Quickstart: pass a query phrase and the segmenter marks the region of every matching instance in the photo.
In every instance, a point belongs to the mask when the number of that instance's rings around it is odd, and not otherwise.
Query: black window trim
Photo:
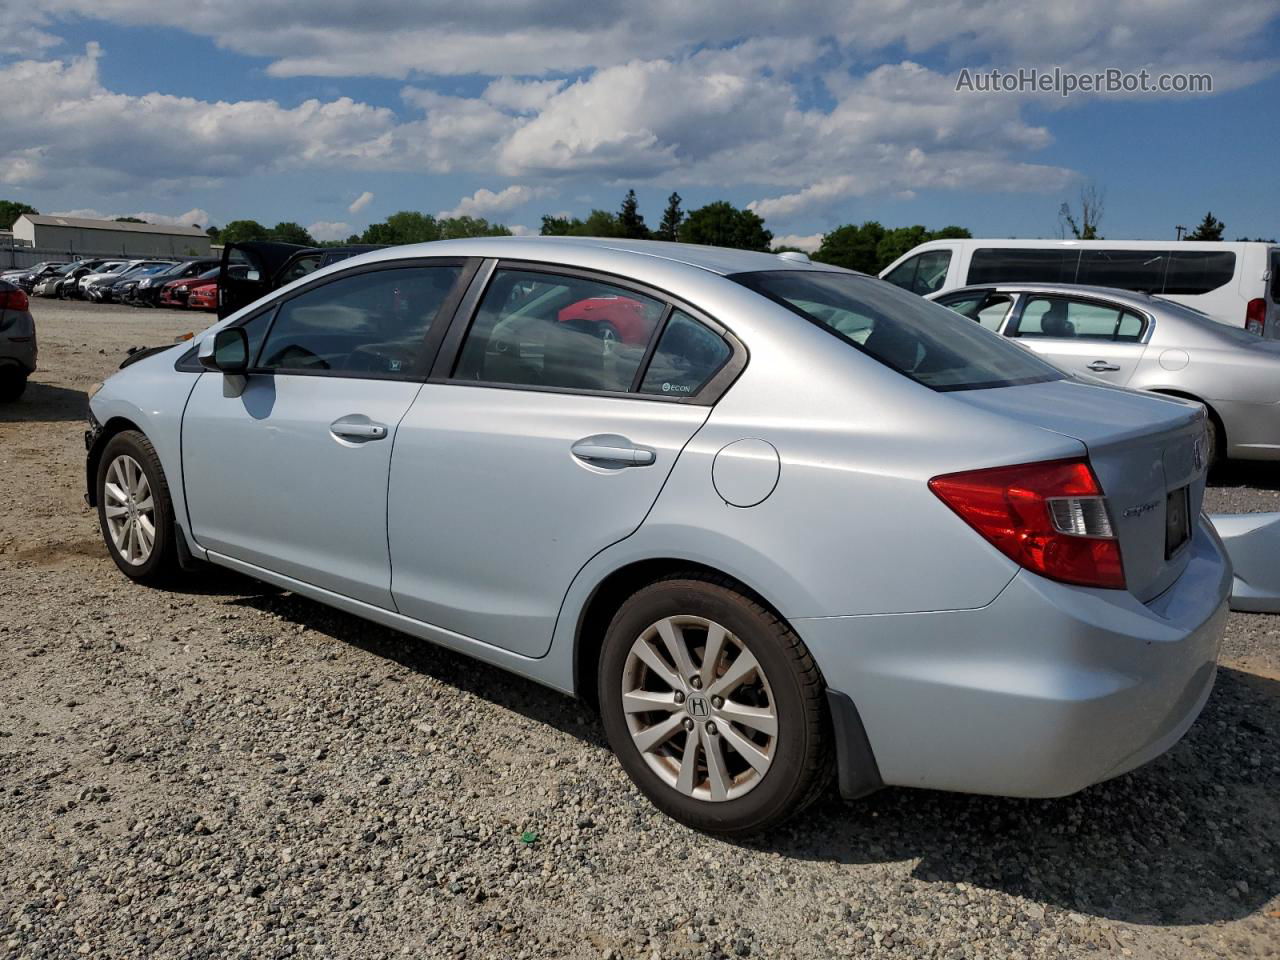
[[[424,383],[428,379],[425,371],[414,374],[381,373],[373,371],[299,370],[261,367],[257,364],[273,329],[280,307],[299,296],[332,282],[365,274],[418,267],[460,267],[459,276],[424,335],[421,356],[422,360],[421,371],[431,370],[446,335],[481,263],[479,258],[453,257],[418,257],[378,261],[323,275],[289,290],[287,294],[276,296],[259,309],[227,326],[231,328],[245,326],[268,313],[272,314],[252,366],[245,372],[251,376],[317,376],[330,378]],[[200,365],[194,347],[175,363],[175,369],[185,372],[205,372],[205,368]]]
[[[713,406],[743,372],[750,358],[747,348],[730,329],[707,313],[668,291],[622,275],[555,262],[490,258],[477,270],[453,317],[427,380],[431,384],[511,390],[702,406]],[[601,283],[631,291],[664,304],[664,312],[651,337],[629,390],[616,391],[455,379],[453,373],[464,342],[484,297],[498,269],[552,275]],[[677,308],[722,338],[729,348],[729,355],[712,376],[693,394],[674,396],[639,392],[660,338],[672,314]]]
[[[1064,291],[1021,289],[1016,294],[1018,299],[1004,324],[1003,335],[1012,339],[1020,337],[1018,332],[1025,306],[1035,299],[1059,299],[1079,302],[1134,315],[1143,322],[1143,329],[1138,338],[1130,339],[1113,336],[1109,338],[1087,336],[1066,338],[1031,335],[1028,339],[1062,342],[1110,343],[1119,344],[1147,344],[1150,340],[1157,322],[1154,315],[1137,307],[1100,297]]]

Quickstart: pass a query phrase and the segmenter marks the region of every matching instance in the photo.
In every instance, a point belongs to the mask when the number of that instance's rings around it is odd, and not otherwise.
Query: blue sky
[[[1280,6],[1269,0],[1238,0],[1229,7],[1192,0],[1123,4],[1094,0],[1065,5],[992,0],[931,0],[904,7],[890,0],[778,5],[758,0],[700,4],[695,11],[667,1],[521,4],[484,0],[465,6],[395,0],[367,2],[261,0],[247,17],[243,5],[216,0],[174,11],[133,0],[47,0],[38,10],[0,10],[0,130],[0,198],[20,199],[48,212],[96,213],[219,224],[232,219],[295,220],[326,236],[346,235],[399,209],[468,213],[536,231],[542,213],[586,214],[593,206],[615,209],[628,186],[636,189],[649,222],[656,224],[668,193],[679,190],[687,209],[718,198],[754,207],[778,237],[809,244],[837,224],[876,218],[887,224],[965,225],[979,235],[1055,235],[1057,206],[1091,183],[1106,191],[1105,236],[1172,237],[1174,224],[1192,225],[1209,209],[1226,222],[1228,237],[1280,235],[1280,179],[1274,175],[1280,99]],[[1089,71],[1111,66],[1211,73],[1213,95],[1049,95],[956,93],[958,69],[1056,67]]]

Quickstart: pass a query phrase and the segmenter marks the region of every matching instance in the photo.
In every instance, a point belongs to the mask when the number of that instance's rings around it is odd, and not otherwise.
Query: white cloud
[[[307,226],[307,232],[318,241],[328,241],[344,239],[352,233],[352,228],[349,223],[338,221],[318,221]]]
[[[359,4],[300,5],[292,0],[261,0],[254,6],[254,27],[246,30],[242,6],[232,3],[156,4],[150,0],[40,0],[41,11],[10,14],[28,30],[56,30],[55,16],[72,16],[146,26],[165,25],[213,39],[220,47],[271,60],[271,75],[349,76],[478,75],[496,77],[569,74],[735,43],[743,37],[761,37],[777,47],[823,37],[835,50],[854,57],[891,48],[960,65],[999,64],[1075,67],[1138,64],[1163,69],[1187,69],[1191,63],[1216,63],[1222,85],[1244,82],[1251,64],[1274,62],[1266,27],[1278,15],[1275,0],[1234,0],[1228,5],[1208,5],[1202,0],[1146,0],[1119,4],[1112,0],[1076,0],[1069,4],[1000,0],[851,0],[839,3],[828,0],[715,0],[677,4],[664,0],[598,0],[594,3],[522,3],[517,0],[478,0],[462,5],[444,0],[372,0]]]
[[[499,78],[491,82],[483,93],[483,99],[494,105],[518,113],[535,113],[544,108],[549,100],[565,86],[566,81],[560,80],[539,81],[535,80],[523,81],[509,76]]]
[[[471,195],[461,199],[454,209],[439,212],[438,216],[444,218],[465,216],[480,217],[513,209],[549,192],[548,188],[519,185],[511,185],[496,193],[487,189],[481,188]]]
[[[353,215],[359,212],[369,205],[375,197],[374,193],[366,190],[359,195],[348,207],[348,212]]]
[[[111,220],[121,217],[130,217],[140,219],[152,224],[175,226],[196,226],[207,227],[211,222],[211,217],[207,210],[196,208],[182,214],[170,215],[146,211],[105,213],[95,208],[83,208],[71,210],[52,212],[48,215],[72,218]]]
[[[512,235],[521,237],[537,235],[538,231],[524,225],[514,224],[516,225],[508,225],[508,229],[511,231]]]
[[[772,242],[772,250],[784,247],[796,248],[811,253],[816,251],[821,245],[824,234],[819,233],[808,235],[788,234],[780,236],[775,236]]]

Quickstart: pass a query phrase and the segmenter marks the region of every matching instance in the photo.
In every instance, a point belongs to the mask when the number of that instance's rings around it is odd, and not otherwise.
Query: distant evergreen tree
[[[673,192],[670,196],[660,225],[655,234],[656,239],[671,241],[678,241],[680,228],[685,216],[681,206],[682,199],[677,192]]]
[[[1186,235],[1185,240],[1212,241],[1222,241],[1226,224],[1214,217],[1211,211],[1206,213],[1199,225],[1191,232]]]
[[[618,224],[622,237],[630,239],[648,239],[650,234],[643,217],[638,210],[638,202],[634,189],[629,189],[625,197],[617,217]]]

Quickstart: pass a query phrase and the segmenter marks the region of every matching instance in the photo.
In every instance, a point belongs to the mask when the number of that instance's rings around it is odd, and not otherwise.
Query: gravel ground
[[[1060,801],[1023,801],[891,789],[853,805],[830,797],[795,824],[753,844],[730,843],[694,834],[654,812],[611,760],[597,719],[580,705],[525,681],[245,579],[221,574],[168,592],[132,586],[110,564],[82,498],[84,389],[111,371],[128,345],[162,342],[202,321],[184,314],[36,301],[43,365],[21,403],[0,410],[0,460],[7,495],[0,536],[0,957],[852,957],[1248,957],[1280,954],[1280,618],[1231,615],[1220,680],[1202,718],[1174,751],[1140,771]],[[1211,509],[1280,510],[1274,473],[1240,469],[1215,482]]]

